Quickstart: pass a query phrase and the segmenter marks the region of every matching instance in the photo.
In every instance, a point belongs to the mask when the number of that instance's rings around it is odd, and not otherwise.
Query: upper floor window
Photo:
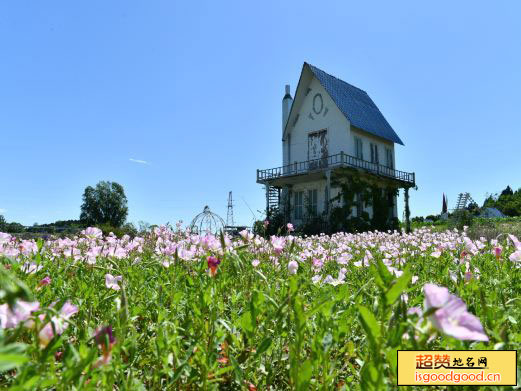
[[[363,143],[361,138],[357,137],[355,137],[355,155],[358,159],[362,159],[363,161]]]
[[[305,192],[301,191],[299,192],[295,192],[294,195],[294,211],[295,219],[302,219],[303,215],[303,203],[304,193]]]
[[[371,162],[374,163],[378,164],[379,163],[378,148],[377,144],[373,143],[370,143],[371,155]]]
[[[390,148],[386,148],[386,159],[387,167],[394,169],[393,158],[393,153],[391,149]]]
[[[318,193],[317,189],[313,189],[315,190],[308,190],[308,196],[307,203],[308,201],[309,212],[312,216],[316,216],[318,211],[317,209],[318,201]]]

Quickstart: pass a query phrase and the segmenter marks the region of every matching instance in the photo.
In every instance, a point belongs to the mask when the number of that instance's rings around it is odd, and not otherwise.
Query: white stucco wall
[[[374,136],[361,130],[351,126],[351,142],[348,146],[348,150],[346,153],[353,156],[356,156],[355,143],[355,137],[359,137],[362,141],[363,155],[365,161],[370,161],[371,157],[370,144],[373,143],[377,145],[379,157],[379,163],[385,166],[387,165],[386,156],[386,148],[392,150],[393,160],[393,167],[396,168],[395,163],[395,158],[394,143]]]
[[[290,129],[288,135],[290,146],[290,156],[286,153],[284,165],[291,163],[304,161],[308,160],[308,134],[325,129],[327,130],[328,148],[328,154],[331,155],[339,153],[343,150],[347,153],[346,149],[351,142],[350,137],[349,122],[340,111],[327,93],[317,80],[313,78],[309,86],[311,90],[305,98],[299,110],[299,117],[295,125],[289,123]],[[316,115],[313,111],[313,99],[317,92],[321,94],[323,101],[323,108],[320,114]],[[314,119],[309,118],[310,112]]]
[[[283,166],[296,162],[308,161],[308,134],[327,129],[328,149],[329,156],[343,152],[352,156],[356,156],[354,136],[359,137],[363,143],[363,152],[364,160],[371,161],[370,142],[378,145],[379,162],[383,165],[387,165],[385,148],[391,149],[393,157],[393,167],[395,167],[395,158],[394,143],[377,137],[351,126],[348,120],[342,113],[316,78],[313,78],[309,85],[310,91],[304,99],[298,113],[298,119],[293,127],[293,123],[288,124],[289,129],[286,139],[283,143]],[[313,111],[313,100],[317,93],[321,94],[323,102],[322,112],[317,116]]]

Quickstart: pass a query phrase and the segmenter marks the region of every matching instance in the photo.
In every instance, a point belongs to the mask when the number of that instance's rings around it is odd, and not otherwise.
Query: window
[[[317,216],[318,194],[317,188],[313,190],[308,190],[308,200],[307,200],[309,208],[309,212],[310,212],[312,216]]]
[[[387,167],[394,169],[393,160],[393,154],[391,149],[390,148],[386,148],[386,155]]]
[[[377,144],[373,143],[370,143],[371,155],[371,162],[374,163],[378,164],[379,162],[378,152],[378,148]]]
[[[294,211],[295,219],[302,219],[303,215],[303,197],[304,193],[305,192],[301,191],[299,192],[295,192],[294,195]]]
[[[363,161],[363,146],[362,139],[358,137],[355,137],[355,154],[358,159],[362,159]]]

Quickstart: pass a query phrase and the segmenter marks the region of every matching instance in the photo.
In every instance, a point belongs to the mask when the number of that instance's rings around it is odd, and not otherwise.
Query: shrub
[[[473,216],[471,212],[467,210],[458,210],[453,213],[449,221],[449,227],[454,228],[461,230],[466,226],[468,227],[472,226],[474,217]]]

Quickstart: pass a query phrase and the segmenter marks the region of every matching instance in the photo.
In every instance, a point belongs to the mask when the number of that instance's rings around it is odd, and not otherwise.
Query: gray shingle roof
[[[378,108],[366,92],[327,73],[307,63],[313,73],[341,111],[351,123],[354,126],[374,135],[399,144],[404,145],[402,141],[386,120]]]

